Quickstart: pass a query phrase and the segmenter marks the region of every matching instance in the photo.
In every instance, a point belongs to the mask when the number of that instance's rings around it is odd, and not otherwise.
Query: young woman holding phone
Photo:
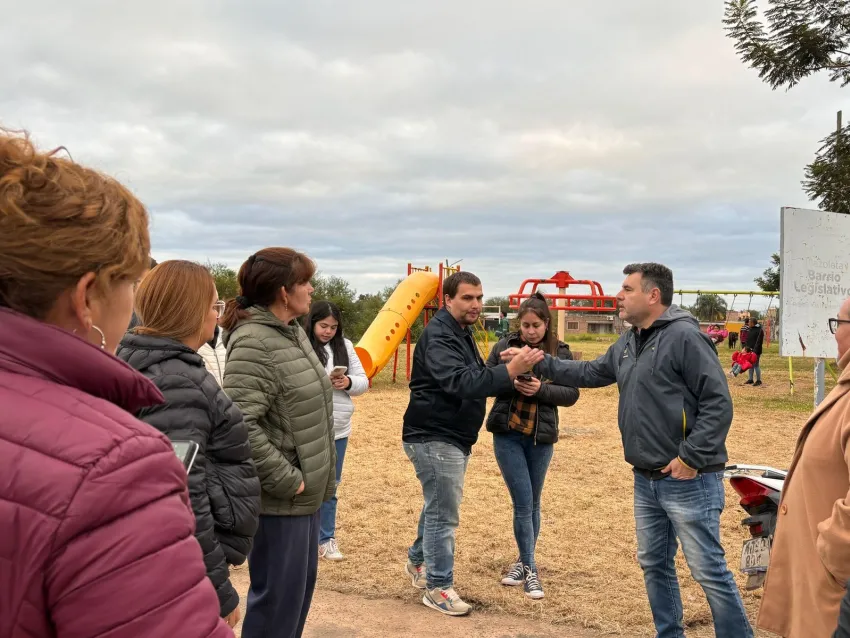
[[[369,381],[350,340],[344,338],[341,312],[335,304],[327,301],[318,301],[313,303],[305,322],[305,329],[320,361],[328,372],[333,388],[333,411],[336,454],[336,485],[340,483],[344,459],[351,430],[354,407],[351,397],[365,393],[369,386]],[[340,561],[345,558],[340,551],[335,537],[336,529],[337,495],[335,490],[333,497],[322,504],[319,545],[319,556],[327,560]]]
[[[520,555],[501,580],[503,585],[514,586],[524,585],[525,595],[533,599],[544,598],[544,593],[538,577],[535,559],[535,548],[540,529],[540,504],[543,485],[553,453],[553,445],[558,439],[558,406],[570,406],[576,403],[580,392],[574,387],[556,385],[528,374],[516,376],[513,391],[498,396],[487,418],[486,429],[493,433],[494,453],[513,502],[514,533]],[[528,346],[541,349],[550,355],[565,359],[573,359],[568,345],[559,341],[550,329],[551,317],[547,301],[541,293],[535,293],[522,303],[518,313],[520,331],[509,333],[494,346],[487,361],[488,366],[499,366],[501,352],[508,348]]]

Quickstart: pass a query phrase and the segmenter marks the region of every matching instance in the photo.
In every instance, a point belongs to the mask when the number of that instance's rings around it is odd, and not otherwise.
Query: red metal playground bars
[[[553,285],[558,288],[559,293],[545,293],[550,309],[561,311],[610,313],[616,309],[617,305],[616,297],[605,295],[601,285],[596,281],[574,279],[567,271],[559,271],[550,278],[546,279],[527,279],[523,281],[517,293],[509,295],[509,308],[518,309],[522,302],[530,297],[542,285]],[[572,286],[585,286],[590,288],[590,294],[568,294],[568,289]],[[580,302],[588,305],[579,305],[573,302]],[[530,291],[525,290],[531,285]]]

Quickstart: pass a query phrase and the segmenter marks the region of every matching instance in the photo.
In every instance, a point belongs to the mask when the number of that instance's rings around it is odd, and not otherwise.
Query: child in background
[[[754,366],[757,357],[753,351],[750,348],[746,347],[741,351],[735,351],[732,356],[733,366],[729,374],[736,377],[741,373],[748,370]]]

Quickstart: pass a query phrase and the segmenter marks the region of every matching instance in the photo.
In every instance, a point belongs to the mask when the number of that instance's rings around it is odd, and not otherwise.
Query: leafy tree
[[[780,288],[780,256],[777,252],[771,255],[771,266],[764,270],[763,275],[754,279],[754,281],[763,292],[778,292]]]
[[[498,306],[503,313],[507,314],[509,311],[509,298],[502,296],[497,296],[488,298],[484,302],[484,306]]]
[[[758,15],[757,0],[727,0],[724,21],[726,32],[735,42],[736,49],[744,62],[758,71],[759,77],[774,89],[781,87],[792,88],[804,78],[822,72],[827,73],[830,81],[839,83],[843,87],[850,85],[850,3],[845,0],[764,0],[769,7],[764,12],[764,22]],[[825,138],[812,164],[806,166],[803,187],[810,198],[817,200],[821,209],[850,214],[850,145],[847,140],[850,135],[850,125],[843,127],[839,125],[835,133]]]
[[[822,141],[822,147],[818,152],[814,161],[806,167],[805,172],[804,188],[810,199],[818,201],[820,209],[845,214],[850,214],[850,124],[842,130],[838,130]]]
[[[213,276],[220,299],[227,300],[234,298],[239,295],[239,286],[237,276],[237,272],[227,266],[226,264],[218,262],[207,262],[206,266]]]
[[[360,309],[356,299],[356,293],[345,279],[331,275],[327,276],[317,272],[311,282],[314,289],[312,297],[314,301],[329,301],[338,306],[342,315],[346,335],[350,340],[355,333],[355,329],[360,323]]]
[[[781,87],[792,88],[803,78],[821,71],[829,72],[830,80],[847,87],[850,82],[850,5],[844,0],[765,0],[770,7],[764,11],[765,24],[758,17],[757,0],[726,0],[724,23],[727,33],[736,43],[736,49],[744,61],[759,72],[759,76],[774,89]]]
[[[699,319],[705,321],[725,321],[727,310],[727,303],[720,295],[708,294],[698,295],[696,302],[689,310]]]

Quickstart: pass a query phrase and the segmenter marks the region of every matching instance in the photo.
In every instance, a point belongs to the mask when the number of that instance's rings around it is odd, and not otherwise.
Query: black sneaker
[[[544,592],[539,580],[536,572],[531,570],[529,566],[524,566],[525,579],[524,588],[526,596],[532,599],[537,600],[544,598]]]
[[[524,576],[523,565],[521,561],[518,561],[512,564],[506,575],[501,580],[501,584],[507,586],[516,586],[523,585],[525,580]]]
[[[744,385],[754,385],[754,381],[753,380],[749,380],[745,382]]]
[[[756,386],[760,386],[762,385],[762,381],[757,381],[752,385]]]

